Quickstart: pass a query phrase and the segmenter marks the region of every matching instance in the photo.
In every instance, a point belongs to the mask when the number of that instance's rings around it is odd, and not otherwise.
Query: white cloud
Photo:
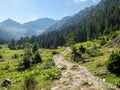
[[[91,0],[94,2],[96,2],[96,0]]]
[[[74,0],[76,3],[81,2],[86,2],[88,0]]]
[[[91,1],[89,0],[72,0],[77,3],[82,2]],[[90,0],[94,2],[97,0]]]

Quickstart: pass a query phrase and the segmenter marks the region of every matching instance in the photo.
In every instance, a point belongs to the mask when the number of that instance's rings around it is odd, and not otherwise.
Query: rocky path
[[[71,63],[66,61],[64,58],[64,56],[68,54],[70,52],[70,48],[67,48],[65,51],[59,54],[54,56],[53,58],[57,67],[59,68],[63,68],[64,66],[64,69],[62,71],[62,75],[60,79],[61,80],[55,81],[54,86],[50,89],[53,90],[113,90],[109,88],[114,88],[116,87],[114,87],[110,84],[105,83],[105,80],[100,79],[97,77],[96,77],[92,74],[91,73],[89,70],[81,66],[77,65]],[[116,89],[114,90],[120,90],[116,88]]]

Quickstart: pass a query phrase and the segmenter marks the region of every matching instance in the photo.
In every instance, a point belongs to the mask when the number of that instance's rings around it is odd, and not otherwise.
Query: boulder
[[[110,72],[106,69],[107,70],[100,70],[99,75],[104,75],[109,73]]]
[[[11,84],[11,80],[9,79],[5,79],[1,84],[2,87],[6,87],[10,85]]]
[[[118,36],[118,37],[109,42],[108,44],[110,47],[119,46],[120,46],[120,36]]]

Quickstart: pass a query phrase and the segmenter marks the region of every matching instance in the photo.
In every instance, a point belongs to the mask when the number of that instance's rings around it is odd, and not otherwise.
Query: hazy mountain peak
[[[13,23],[18,23],[18,22],[10,18],[7,19],[0,23],[12,22],[12,23],[15,22]]]
[[[36,33],[37,33],[37,35],[46,30],[46,29],[57,22],[56,20],[48,18],[41,18],[39,19],[25,23],[21,26],[27,30],[27,34],[29,34],[31,36]],[[39,31],[40,33],[38,33]],[[32,32],[31,33],[31,31],[32,31]],[[33,34],[33,32],[34,32],[34,33]]]
[[[16,21],[9,18],[0,23],[3,25],[7,27],[20,27],[22,25],[20,23],[16,22]]]

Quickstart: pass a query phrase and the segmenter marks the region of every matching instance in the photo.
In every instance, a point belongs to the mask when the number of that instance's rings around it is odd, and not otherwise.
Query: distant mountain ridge
[[[91,9],[95,7],[96,6],[92,6],[91,8],[86,8],[75,14],[70,16],[64,17],[56,23],[49,27],[46,31],[48,32],[56,30],[60,30],[70,26],[74,24],[79,22],[81,20],[87,17],[90,13],[88,12],[92,12],[89,10],[93,10]]]
[[[36,20],[24,23],[24,24],[19,23],[16,21],[9,18],[1,22],[0,23],[0,33],[2,33],[2,34],[0,38],[2,38],[6,40],[9,40],[13,38],[16,39],[18,39],[22,36],[28,36],[37,35],[43,32],[50,26],[57,22],[57,20],[55,20],[47,18],[43,18]]]
[[[118,4],[119,6],[120,0],[101,0],[98,5],[94,5],[90,7],[87,7],[79,12],[71,16],[64,17],[56,23],[51,26],[47,29],[47,32],[58,30],[60,30],[68,27],[74,24],[76,24],[83,21],[91,15],[91,13],[94,14],[98,11],[94,10],[97,8],[99,9],[100,12],[102,9],[110,8],[108,7],[116,4],[117,5]],[[102,8],[98,8],[99,7],[100,7]]]
[[[36,19],[38,20],[28,22],[23,24],[22,27],[23,28],[27,30],[26,33],[27,35],[28,33],[30,37],[31,36],[35,34],[39,35],[40,33],[46,31],[46,29],[57,22],[57,20],[55,20],[47,18],[43,18],[39,19]]]
[[[23,24],[23,27],[29,29],[34,29],[43,30],[47,29],[50,25],[53,25],[56,21],[52,19],[46,18],[43,18],[33,21],[28,22]]]

